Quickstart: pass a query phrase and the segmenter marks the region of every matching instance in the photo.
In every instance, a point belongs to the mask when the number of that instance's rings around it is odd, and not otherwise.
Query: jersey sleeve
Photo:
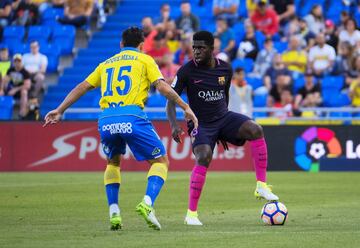
[[[149,57],[148,56],[146,67],[147,65],[147,76],[150,82],[150,83],[154,83],[156,81],[160,79],[164,79],[164,78],[158,66],[153,58]]]
[[[100,87],[101,83],[101,64],[84,80],[86,81],[91,85],[95,87]]]
[[[187,75],[186,71],[184,67],[181,67],[178,71],[172,83],[171,82],[171,87],[180,95],[183,91],[187,84]]]

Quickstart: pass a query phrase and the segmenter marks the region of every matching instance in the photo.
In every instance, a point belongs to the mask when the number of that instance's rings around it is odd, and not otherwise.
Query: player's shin
[[[254,140],[250,141],[250,144],[254,163],[254,167],[256,175],[256,179],[257,181],[266,182],[267,162],[268,157],[267,156],[267,147],[266,142],[264,138]]]
[[[148,173],[148,182],[145,196],[144,197],[144,201],[147,205],[152,206],[154,205],[156,199],[160,192],[163,185],[166,180],[167,176],[168,168],[167,164],[163,163],[153,163]]]
[[[195,165],[195,167],[193,168],[190,180],[189,202],[188,209],[193,212],[197,212],[198,204],[204,184],[205,184],[206,175],[207,171],[207,167],[200,165]]]
[[[119,215],[120,214],[120,210],[118,204],[118,200],[120,184],[121,182],[120,168],[121,167],[110,164],[108,164],[105,171],[104,176],[104,181],[109,208],[110,218],[115,214],[115,215]]]

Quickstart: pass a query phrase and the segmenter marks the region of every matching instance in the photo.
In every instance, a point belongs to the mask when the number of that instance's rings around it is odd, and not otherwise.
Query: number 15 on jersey
[[[122,75],[126,72],[130,73],[132,68],[131,66],[123,66],[119,68],[119,71],[117,76],[117,80],[113,80],[115,67],[111,67],[107,69],[106,68],[107,80],[106,89],[104,93],[104,96],[113,96],[113,91],[112,87],[114,83],[116,86],[116,90],[117,94],[121,96],[126,95],[128,94],[131,88],[132,82],[130,76],[126,75]],[[124,85],[122,89],[120,86],[123,81]]]

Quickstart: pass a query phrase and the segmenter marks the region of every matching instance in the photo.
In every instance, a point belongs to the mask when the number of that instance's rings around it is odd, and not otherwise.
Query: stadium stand
[[[159,17],[161,6],[165,2],[170,5],[170,20],[176,20],[181,14],[180,7],[181,0],[173,0],[165,1],[155,0],[150,2],[143,0],[124,0],[119,2],[114,13],[107,17],[106,23],[92,35],[86,48],[79,49],[73,61],[73,66],[64,69],[59,76],[56,85],[48,87],[41,104],[41,116],[58,104],[75,84],[82,81],[100,62],[118,52],[121,32],[128,27],[134,25],[141,25],[142,18],[148,16],[154,20]],[[73,54],[75,44],[76,30],[73,26],[59,25],[57,18],[64,16],[63,9],[49,7],[42,13],[40,23],[35,26],[26,27],[20,26],[9,26],[5,27],[1,45],[9,48],[11,54],[29,52],[29,41],[38,40],[43,54],[47,55],[49,61],[48,72],[58,73],[59,60],[61,56]],[[360,19],[359,7],[351,5],[346,5],[344,1],[330,0],[295,0],[295,16],[289,19],[286,25],[281,26],[280,31],[271,37],[268,37],[259,31],[255,31],[255,39],[258,46],[258,55],[264,48],[264,43],[267,38],[271,38],[275,49],[281,54],[287,50],[290,37],[296,35],[302,39],[302,47],[307,53],[309,48],[315,44],[315,34],[311,33],[307,24],[309,14],[313,9],[313,5],[319,5],[322,11],[317,20],[326,33],[326,21],[329,20],[342,30],[347,28],[345,24],[346,20],[352,15],[358,23]],[[336,44],[334,48],[337,52],[337,59],[333,63],[339,66],[338,61],[347,61],[347,69],[340,73],[334,73],[330,70],[322,77],[316,77],[316,81],[321,85],[322,105],[313,107],[323,107],[338,108],[351,106],[352,102],[349,96],[349,86],[360,74],[353,64],[353,59],[360,55],[360,40],[353,48],[352,57],[348,57],[342,60]],[[269,107],[269,111],[260,110],[256,114],[257,108],[267,107],[267,98],[269,89],[265,88],[262,78],[252,74],[254,67],[254,60],[250,58],[237,59],[234,55],[240,42],[243,41],[246,33],[245,24],[250,22],[249,18],[253,14],[249,11],[247,3],[256,1],[239,0],[238,20],[231,28],[234,35],[236,46],[234,54],[228,53],[224,58],[228,58],[233,68],[242,67],[247,74],[245,79],[253,89],[254,117],[266,117],[270,111],[277,111]],[[82,98],[73,108],[81,108],[66,115],[66,119],[96,119],[98,111],[87,111],[98,107],[98,90],[97,90]],[[200,6],[198,0],[191,0],[191,12],[200,19],[200,28],[216,33],[216,29],[212,6],[212,1],[204,1]],[[164,113],[165,100],[155,92],[148,100],[147,106],[150,118],[163,119],[167,118]],[[163,31],[168,43],[175,47],[180,45],[185,38],[181,30],[177,30],[177,35],[171,38],[166,37],[166,31],[171,28],[162,26],[164,23],[154,23],[158,33]],[[299,89],[305,86],[304,74],[293,72],[290,88],[294,97]],[[331,113],[331,117],[347,116],[352,115],[348,112],[344,113]],[[305,17],[305,25],[299,22]],[[277,1],[268,0],[267,5]],[[298,115],[300,111],[294,111],[294,116]],[[257,6],[254,2],[252,8]],[[313,73],[307,69],[307,73]],[[335,37],[338,44],[338,37]],[[180,61],[188,60],[184,58]]]

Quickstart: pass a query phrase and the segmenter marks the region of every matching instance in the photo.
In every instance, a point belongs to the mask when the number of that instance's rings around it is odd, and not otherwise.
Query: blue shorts
[[[223,140],[237,146],[242,146],[247,140],[237,138],[236,135],[238,131],[242,124],[251,119],[247,116],[240,114],[234,112],[228,111],[224,116],[217,120],[212,122],[200,122],[198,128],[197,133],[192,138],[192,144],[193,150],[197,145],[206,144],[210,145],[211,149],[213,150],[218,140]],[[189,121],[188,126],[188,132],[190,136],[193,129],[193,123]]]
[[[166,154],[165,148],[151,123],[147,118],[144,112],[138,106],[124,106],[126,107],[121,107],[106,109],[100,116],[98,123],[98,127],[104,152],[108,158],[112,158],[116,155],[125,154],[126,150],[126,145],[128,145],[134,156],[139,161],[156,159]]]

